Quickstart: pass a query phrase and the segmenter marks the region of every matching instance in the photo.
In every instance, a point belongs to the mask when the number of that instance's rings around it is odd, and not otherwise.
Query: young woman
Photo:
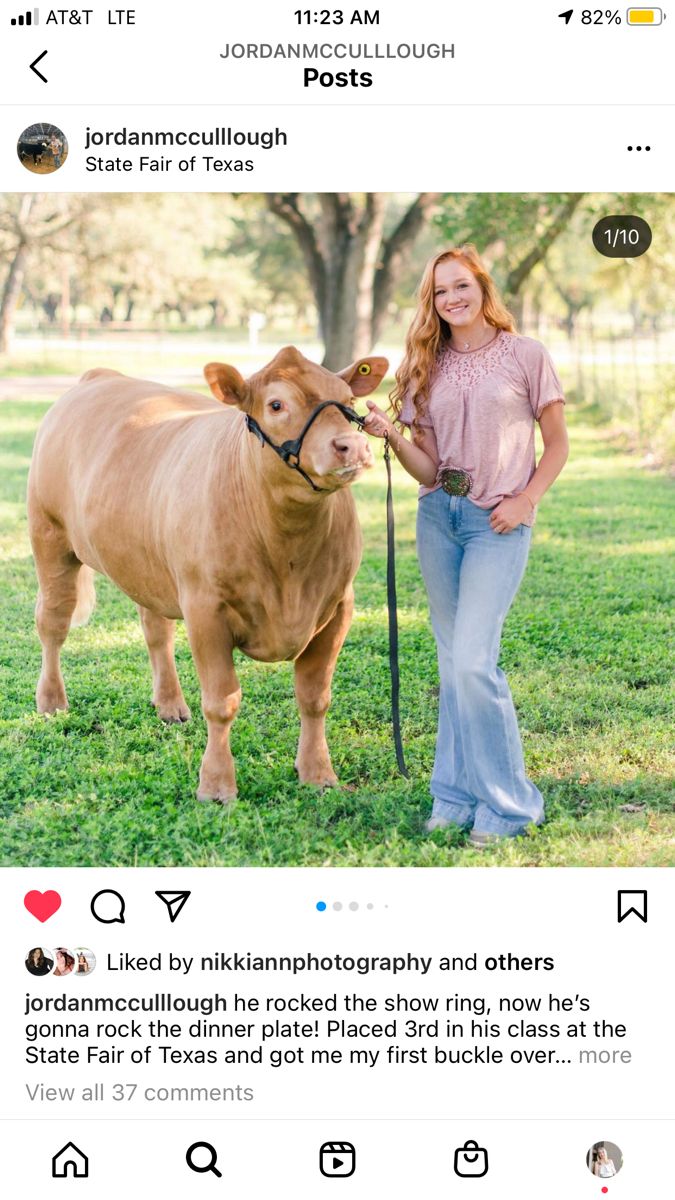
[[[614,1164],[607,1151],[604,1147],[600,1147],[596,1152],[593,1168],[593,1172],[596,1176],[604,1179],[613,1177],[618,1173]]]
[[[428,595],[440,671],[439,725],[431,789],[434,803],[427,831],[453,826],[471,827],[470,843],[480,847],[506,836],[515,836],[544,819],[542,795],[526,774],[516,716],[506,677],[497,665],[502,626],[524,573],[537,504],[561,471],[568,454],[561,385],[549,355],[539,342],[516,334],[511,317],[475,247],[468,245],[440,253],[427,264],[420,287],[418,307],[406,339],[406,350],[391,398],[398,424],[411,427],[411,442],[371,400],[365,428],[374,435],[389,438],[391,447],[406,470],[421,484],[417,526],[418,556]],[[545,450],[535,467],[534,422],[539,422]]]
[[[32,975],[39,976],[44,976],[50,973],[54,965],[53,960],[47,957],[40,946],[30,950],[25,962],[26,968]]]
[[[67,949],[60,947],[55,950],[56,965],[54,971],[54,975],[62,977],[71,973],[75,965],[75,961],[74,956],[69,953]]]

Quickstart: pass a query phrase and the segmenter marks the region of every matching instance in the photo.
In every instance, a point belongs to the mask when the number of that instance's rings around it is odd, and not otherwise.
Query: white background
[[[174,990],[178,994],[292,995],[301,991],[318,996],[356,992],[363,995],[486,995],[492,999],[499,995],[587,995],[592,1002],[590,1015],[627,1025],[631,1035],[604,1048],[632,1050],[633,1064],[592,1069],[588,1066],[464,1068],[403,1067],[371,1071],[341,1066],[279,1069],[192,1067],[174,1072],[196,1086],[255,1085],[257,1098],[244,1115],[309,1117],[319,1108],[326,1115],[434,1117],[442,1094],[444,1115],[579,1116],[581,1095],[584,1115],[667,1116],[671,1082],[662,1070],[651,1080],[654,1063],[662,1063],[671,1002],[667,992],[668,962],[655,948],[666,945],[671,919],[668,872],[609,870],[342,870],[282,869],[100,870],[4,871],[5,908],[12,912],[12,988],[2,992],[2,1027],[22,1029],[24,993],[78,995],[87,988],[99,994]],[[206,955],[248,950],[260,954],[468,955],[555,956],[556,971],[403,974],[307,973],[301,975],[248,973],[106,972],[105,953]],[[22,964],[29,949],[37,944],[90,947],[99,959],[95,973],[83,979],[30,978]],[[40,1114],[24,1093],[23,1082],[69,1075],[77,1083],[91,1082],[92,1067],[23,1067],[23,1041],[12,1036],[7,1061],[14,1084],[6,1100],[13,1115]],[[89,903],[96,890],[114,887],[127,899],[125,924],[103,925],[93,919]],[[650,888],[651,910],[647,926],[632,917],[617,923],[617,888]],[[56,888],[63,896],[62,909],[42,925],[22,907],[25,890]],[[162,888],[187,888],[194,892],[173,926],[155,891]],[[166,1085],[169,1072],[154,1055],[151,1083]],[[649,1002],[633,982],[650,976]],[[208,1018],[217,1021],[254,1019],[228,1013]],[[55,1021],[95,1019],[56,1014]],[[322,1048],[341,1045],[332,1039],[315,1043]],[[568,1059],[576,1046],[560,1041]],[[554,1042],[536,1042],[536,1048],[559,1048]],[[318,899],[329,904],[325,913],[315,911]],[[353,1044],[359,1048],[382,1044],[373,1040]],[[340,913],[331,909],[334,900],[345,904]],[[582,1046],[598,1049],[592,1036]],[[163,1105],[163,1114],[183,1112]],[[50,1020],[36,1013],[25,1020]],[[159,1014],[165,1022],[182,1018]],[[117,1104],[105,1110],[119,1115]]]
[[[671,72],[674,16],[655,28],[628,27],[624,3],[575,4],[574,19],[567,25],[557,16],[567,5],[559,0],[492,0],[451,2],[383,0],[379,3],[309,6],[312,13],[340,7],[348,18],[355,9],[381,12],[378,27],[299,25],[294,15],[300,0],[259,0],[254,4],[223,4],[216,0],[190,0],[189,4],[168,4],[163,0],[138,0],[135,27],[108,25],[108,0],[88,0],[86,7],[95,10],[89,26],[45,24],[50,6],[40,2],[41,24],[36,28],[9,27],[9,16],[33,7],[34,0],[15,0],[5,7],[0,73],[7,101],[52,99],[60,103],[144,103],[280,104],[454,103],[656,104],[672,102]],[[240,61],[218,57],[225,44],[315,42],[386,44],[454,43],[455,59],[383,61],[323,60],[321,69],[341,71],[353,66],[374,75],[371,88],[304,88],[302,63],[296,60]],[[593,11],[618,11],[624,24],[581,25],[581,11],[586,8]],[[49,56],[38,67],[50,82],[45,86],[27,67],[46,48]]]
[[[39,1147],[36,1163],[44,1183],[48,1155],[71,1137],[110,1170],[113,1144],[133,1168],[140,1186],[174,1178],[190,1142],[204,1137],[222,1147],[230,1181],[255,1180],[255,1194],[263,1195],[279,1171],[299,1180],[297,1195],[316,1195],[318,1144],[325,1140],[351,1140],[362,1148],[353,1194],[367,1195],[367,1181],[379,1176],[392,1196],[407,1195],[414,1178],[440,1189],[451,1147],[471,1136],[491,1145],[496,1158],[493,1174],[480,1185],[488,1196],[509,1194],[507,1181],[520,1178],[519,1194],[558,1196],[601,1193],[582,1162],[587,1143],[604,1138],[620,1144],[633,1164],[612,1193],[641,1199],[659,1180],[663,1162],[654,1162],[655,1121],[671,1116],[672,1055],[669,945],[673,919],[670,873],[654,870],[263,870],[9,870],[2,872],[3,911],[9,918],[6,942],[7,971],[0,1009],[5,1038],[3,1116],[29,1119],[3,1125],[14,1145]],[[49,1016],[23,1017],[25,995],[56,995],[63,990],[67,995],[170,991],[175,994],[310,995],[487,995],[494,1005],[498,996],[588,995],[592,1005],[586,1020],[601,1018],[628,1026],[627,1037],[600,1043],[592,1036],[580,1043],[500,1039],[492,1044],[504,1050],[551,1046],[575,1060],[577,1047],[631,1050],[632,1064],[597,1066],[418,1066],[409,1068],[209,1066],[98,1067],[25,1065],[23,1022]],[[121,973],[106,971],[106,953],[192,955],[220,952],[469,955],[553,955],[555,971],[404,974],[232,974]],[[256,1096],[252,1103],[145,1104],[139,1090],[131,1104],[111,1102],[112,1081],[157,1086],[251,1086]],[[99,958],[96,971],[86,978],[30,978],[22,962],[33,944],[91,947]],[[58,1086],[107,1085],[104,1103],[40,1105],[27,1099],[25,1082]],[[125,925],[102,925],[92,918],[89,900],[100,887],[114,887],[126,897]],[[23,895],[29,889],[58,889],[64,899],[59,912],[42,925],[23,908]],[[619,887],[649,889],[649,922],[616,920]],[[191,889],[192,895],[173,926],[155,891],[159,888]],[[337,1041],[315,1043],[345,1049],[381,1046],[382,1041]],[[523,1163],[540,1159],[545,1175],[523,1176]],[[53,1014],[52,1021],[95,1021],[94,1015]],[[208,1044],[218,1051],[231,1044],[220,1039]],[[234,1015],[215,1014],[209,1020],[234,1020]],[[316,911],[317,900],[326,900],[327,911]],[[38,1123],[51,1117],[54,1132]],[[206,1187],[217,1180],[197,1176]]]
[[[450,107],[300,108],[146,107],[138,110],[126,105],[82,109],[44,103],[5,109],[0,136],[0,189],[7,191],[236,191],[259,190],[324,191],[328,190],[445,191],[668,191],[674,189],[672,108],[601,107],[588,111],[581,107],[479,107],[461,111]],[[99,129],[208,130],[224,125],[241,130],[285,129],[289,145],[270,150],[246,149],[115,147],[84,150],[86,125]],[[25,128],[38,121],[51,121],[67,135],[70,156],[60,170],[50,175],[32,175],[18,160],[15,141]],[[130,158],[136,169],[129,173],[86,173],[85,155]],[[252,159],[256,168],[250,173],[207,173],[200,156]],[[138,171],[139,155],[172,157],[172,170],[160,174]],[[197,172],[179,172],[178,160],[197,155]],[[651,145],[651,151],[628,152],[628,145]]]

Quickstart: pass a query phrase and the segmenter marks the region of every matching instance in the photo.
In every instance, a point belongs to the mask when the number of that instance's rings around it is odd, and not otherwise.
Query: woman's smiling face
[[[451,259],[438,264],[434,273],[434,301],[436,310],[440,317],[452,326],[468,326],[483,314],[483,294],[480,284],[469,268],[459,260]]]

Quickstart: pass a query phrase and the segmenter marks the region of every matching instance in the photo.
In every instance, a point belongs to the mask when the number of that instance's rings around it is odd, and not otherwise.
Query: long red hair
[[[483,316],[488,323],[497,329],[515,333],[515,324],[512,314],[508,311],[490,274],[474,245],[466,244],[437,253],[427,262],[418,291],[418,305],[406,337],[405,355],[396,373],[396,384],[390,395],[393,411],[399,417],[405,397],[410,397],[414,407],[413,438],[417,438],[417,420],[425,411],[429,396],[429,390],[439,353],[451,340],[451,329],[436,311],[434,299],[435,272],[438,265],[446,261],[455,260],[464,264],[479,282],[483,297]]]

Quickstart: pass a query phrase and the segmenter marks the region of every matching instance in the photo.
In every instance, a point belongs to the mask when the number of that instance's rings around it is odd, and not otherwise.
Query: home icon
[[[75,1178],[88,1178],[89,1159],[74,1143],[69,1142],[52,1157],[52,1178],[66,1178],[70,1174]]]

